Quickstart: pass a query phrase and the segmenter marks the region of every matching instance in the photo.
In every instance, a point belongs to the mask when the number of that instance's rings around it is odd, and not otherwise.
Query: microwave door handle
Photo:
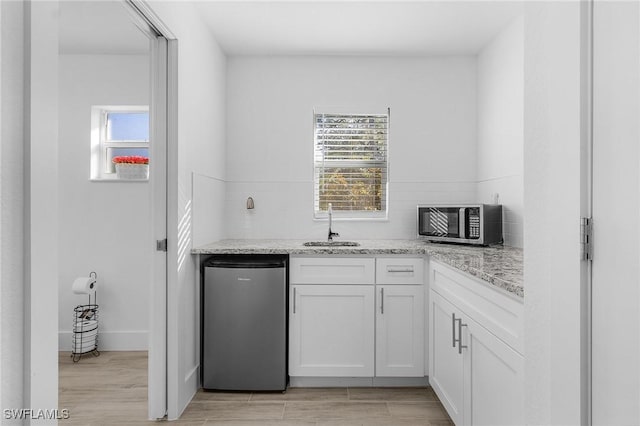
[[[459,234],[461,239],[466,239],[465,218],[465,214],[466,208],[460,208],[459,211]]]

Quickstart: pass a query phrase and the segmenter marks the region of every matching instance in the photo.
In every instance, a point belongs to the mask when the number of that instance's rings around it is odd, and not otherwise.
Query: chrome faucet
[[[328,241],[331,242],[333,241],[333,237],[339,237],[339,233],[332,232],[331,225],[332,227],[332,203],[328,203],[328,216],[329,220],[328,235]]]

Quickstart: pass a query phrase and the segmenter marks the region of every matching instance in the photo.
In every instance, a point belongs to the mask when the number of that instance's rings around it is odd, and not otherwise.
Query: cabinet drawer
[[[376,258],[376,284],[412,284],[421,285],[424,281],[424,258],[419,258],[388,257],[390,258]]]
[[[524,347],[523,331],[524,325],[524,307],[521,301],[493,289],[487,285],[472,277],[454,270],[447,266],[435,261],[430,260],[429,281],[430,288],[458,307],[462,312],[466,314],[517,351],[522,355]]]
[[[316,258],[306,257],[292,257],[290,260],[290,284],[375,284],[375,258],[329,257]]]

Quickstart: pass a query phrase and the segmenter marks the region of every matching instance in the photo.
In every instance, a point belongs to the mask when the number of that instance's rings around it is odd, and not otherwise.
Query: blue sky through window
[[[149,141],[149,116],[148,112],[111,112],[107,114],[107,140],[112,141]]]

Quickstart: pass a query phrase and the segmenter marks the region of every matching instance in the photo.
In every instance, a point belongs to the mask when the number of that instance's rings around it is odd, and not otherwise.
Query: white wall
[[[23,119],[24,95],[24,22],[23,2],[0,2],[0,181],[0,343],[0,407],[5,408],[23,408],[24,374],[24,333],[25,329],[24,310],[24,191],[23,165],[24,123]]]
[[[584,200],[581,183],[581,151],[584,146],[581,117],[581,109],[583,98],[581,50],[581,2],[527,2],[525,6],[524,31],[524,203],[526,211],[524,218],[524,284],[526,289],[525,306],[525,422],[532,425],[572,425],[587,424],[583,416],[581,375],[584,365],[582,318],[582,302],[579,221]]]
[[[226,225],[223,221],[226,168],[225,162],[226,124],[226,58],[210,32],[202,22],[192,3],[153,1],[150,5],[178,40],[178,146],[169,149],[170,174],[177,173],[177,181],[169,181],[168,243],[168,328],[167,332],[168,352],[168,419],[175,419],[180,415],[197,390],[199,382],[199,284],[196,280],[196,257],[188,253],[196,240],[202,243],[221,239]]]
[[[232,238],[296,238],[325,239],[326,221],[313,221],[313,108],[319,106],[366,106],[391,107],[389,149],[389,221],[340,221],[333,226],[343,239],[415,238],[415,208],[418,203],[441,202],[475,202],[476,191],[476,57],[405,58],[345,57],[231,57],[228,66],[228,123],[226,236]],[[248,195],[255,199],[255,210],[245,210],[245,202]]]
[[[149,105],[149,59],[147,55],[61,55],[59,62],[59,177],[60,235],[58,244],[59,262],[59,348],[64,351],[71,350],[72,313],[75,306],[88,303],[88,296],[72,294],[71,285],[76,276],[87,276],[92,270],[98,274],[98,296],[100,329],[99,346],[101,350],[147,350],[149,307],[148,292],[151,274],[151,258],[154,247],[151,236],[149,186],[147,182],[110,182],[90,181],[91,136],[91,107],[97,105]]]
[[[505,29],[478,54],[478,101],[477,105],[478,127],[477,139],[478,167],[478,175],[477,200],[483,203],[494,203],[494,194],[498,194],[498,202],[503,205],[503,233],[506,246],[523,247],[523,173],[524,69],[524,46],[523,31],[524,21],[522,17],[517,19]]]

